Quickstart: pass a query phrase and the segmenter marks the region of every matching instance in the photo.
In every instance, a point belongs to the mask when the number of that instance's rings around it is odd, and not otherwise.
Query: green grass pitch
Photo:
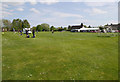
[[[25,38],[25,34],[24,33],[21,37],[18,33],[9,32],[5,32],[2,36],[2,79],[5,80],[117,80],[118,78],[118,38],[117,36],[113,37],[97,37],[98,33],[82,33],[62,32],[56,32],[53,34],[50,32],[42,32],[36,33],[36,38]]]

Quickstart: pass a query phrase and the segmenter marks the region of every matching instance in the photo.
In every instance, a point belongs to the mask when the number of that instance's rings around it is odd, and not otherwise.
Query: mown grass
[[[42,32],[36,33],[36,38],[25,38],[25,35],[20,36],[18,33],[9,32],[5,32],[2,36],[2,64],[3,62],[2,76],[3,80],[117,80],[118,78],[118,37],[97,37],[98,33],[81,33],[61,32],[56,32],[53,34],[50,32]]]

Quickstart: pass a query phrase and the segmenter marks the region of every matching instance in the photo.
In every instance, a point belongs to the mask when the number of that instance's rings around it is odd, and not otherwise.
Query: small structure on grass
[[[27,30],[29,35],[30,34],[32,33],[31,28],[23,28],[23,33],[25,34]]]

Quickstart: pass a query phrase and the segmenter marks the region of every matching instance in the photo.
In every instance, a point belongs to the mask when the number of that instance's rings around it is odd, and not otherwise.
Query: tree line
[[[61,27],[57,27],[57,28],[53,26],[50,27],[49,24],[45,23],[42,23],[40,26],[40,24],[36,26],[33,26],[33,29],[37,31],[53,31],[51,30],[57,31],[61,31],[65,30],[66,32],[67,28],[68,27],[64,27],[64,29],[61,25]]]
[[[1,21],[0,19],[0,27],[3,29],[7,29],[7,31],[13,31],[13,27],[15,30],[15,31],[22,30],[24,28],[30,28],[30,24],[27,19],[23,20],[19,19],[13,19],[11,23],[11,21],[6,19],[2,19]],[[54,30],[55,31],[59,31],[68,30],[67,27],[64,27],[64,29],[61,25],[61,27],[57,27],[57,28],[53,26],[50,27],[50,25],[46,23],[43,23],[36,26],[33,26],[32,29],[34,29],[36,31],[50,31]]]
[[[1,23],[0,26],[1,27],[3,28],[1,29],[7,29],[7,31],[13,31],[13,27],[16,31],[21,30],[24,28],[30,28],[30,26],[29,22],[25,19],[26,20],[17,19],[13,19],[12,23],[11,21],[6,19],[3,19],[1,20],[2,22],[0,22]]]
[[[2,19],[1,21],[0,19],[0,27],[4,28],[2,29],[7,29],[7,31],[13,31],[13,27],[16,31],[21,30],[24,28],[30,28],[30,24],[27,19],[23,20],[19,19],[13,19],[11,23],[11,21],[6,19]],[[32,29],[34,29],[36,31],[53,31],[51,30],[58,31],[64,31],[62,30],[66,31],[70,31],[71,30],[71,26],[69,25],[68,27],[64,27],[60,26],[62,27],[58,27],[50,26],[50,25],[46,23],[43,23],[36,26],[33,26]],[[86,28],[94,28],[92,27],[89,25],[90,26],[83,25],[83,23],[80,24]]]

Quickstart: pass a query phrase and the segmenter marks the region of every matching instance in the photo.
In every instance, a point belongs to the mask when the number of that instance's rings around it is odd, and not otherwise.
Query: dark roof
[[[75,25],[70,27],[72,28],[70,29],[79,29],[83,27],[80,25]]]
[[[112,24],[110,25],[106,25],[109,26],[118,26],[118,24]]]

